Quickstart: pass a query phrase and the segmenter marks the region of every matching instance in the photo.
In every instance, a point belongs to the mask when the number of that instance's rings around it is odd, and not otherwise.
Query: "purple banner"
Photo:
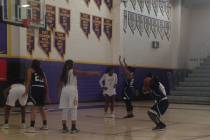
[[[27,31],[27,50],[32,56],[33,49],[34,51],[35,43],[35,33],[34,29],[32,29],[28,28]]]
[[[0,39],[1,37],[0,42],[0,54],[7,54],[7,25],[2,23],[0,23]]]
[[[46,6],[46,22],[50,29],[53,30],[56,28],[56,7],[55,6],[47,5]]]
[[[51,50],[51,31],[46,30],[42,29],[39,29],[39,44],[40,46],[47,55],[49,56],[49,54]]]
[[[104,0],[105,3],[109,9],[110,11],[112,9],[113,5],[113,0]]]
[[[104,32],[109,40],[111,40],[112,36],[112,20],[108,19],[104,19]]]
[[[71,12],[71,11],[66,9],[60,8],[59,10],[59,14],[60,20],[59,20],[61,25],[66,33],[68,34],[70,30],[70,25],[71,27],[70,22],[71,18],[70,20]]]
[[[59,32],[55,32],[54,39],[54,45],[56,49],[62,57],[64,56],[66,48],[66,42],[65,33]]]
[[[95,33],[98,38],[99,39],[100,39],[102,27],[102,18],[101,17],[93,16],[92,19],[92,23],[93,21],[92,26],[92,27]]]
[[[90,32],[90,15],[89,14],[81,13],[80,16],[80,26],[83,31],[87,37],[89,36]]]
[[[94,0],[98,8],[100,9],[102,2],[102,0]]]

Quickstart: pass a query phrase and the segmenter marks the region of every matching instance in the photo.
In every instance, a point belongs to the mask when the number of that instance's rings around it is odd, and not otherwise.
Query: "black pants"
[[[133,112],[133,107],[132,102],[134,94],[135,89],[133,88],[125,88],[124,90],[123,99],[125,103],[127,112]]]

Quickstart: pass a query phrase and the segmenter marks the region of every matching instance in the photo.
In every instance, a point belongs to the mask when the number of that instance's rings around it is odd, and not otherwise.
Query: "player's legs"
[[[39,107],[40,114],[43,122],[43,126],[40,128],[43,130],[47,130],[48,129],[47,122],[47,114],[44,108],[45,107],[40,106],[42,107]]]
[[[109,99],[108,95],[104,95],[105,101],[104,109],[105,113],[105,116],[108,112],[109,104]]]
[[[4,123],[8,125],[9,121],[10,114],[11,108],[11,106],[6,105],[4,109],[5,113],[5,119]]]
[[[115,96],[114,95],[110,97],[110,108],[112,115],[114,112],[114,106],[115,100]]]
[[[67,124],[68,117],[69,111],[69,109],[62,109],[62,123],[63,129],[63,133],[65,133],[69,131]]]
[[[72,126],[71,129],[71,133],[77,133],[80,131],[76,128],[77,116],[77,108],[72,108],[70,109],[71,119]]]

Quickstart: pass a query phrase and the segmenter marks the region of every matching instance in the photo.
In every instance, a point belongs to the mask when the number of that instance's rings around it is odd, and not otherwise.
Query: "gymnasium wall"
[[[170,82],[173,71],[179,68],[177,55],[180,47],[179,43],[180,25],[180,14],[181,10],[180,3],[174,3],[172,15],[172,29],[171,40],[157,38],[160,42],[160,49],[151,49],[151,41],[154,40],[152,33],[149,40],[145,33],[143,37],[139,37],[137,30],[133,36],[128,28],[127,34],[124,34],[122,27],[123,15],[122,17],[123,5],[117,0],[113,0],[113,7],[111,11],[108,9],[103,0],[100,11],[93,0],[91,0],[89,6],[82,0],[69,0],[69,3],[64,0],[46,0],[46,3],[52,5],[56,6],[57,16],[56,24],[57,26],[55,31],[63,31],[63,30],[58,22],[58,8],[65,8],[71,10],[71,29],[68,36],[66,38],[66,53],[63,58],[59,54],[55,48],[54,45],[51,45],[52,49],[48,57],[38,44],[38,30],[35,31],[35,48],[31,55],[27,50],[26,45],[26,29],[12,26],[8,26],[7,32],[8,40],[8,54],[5,59],[8,63],[8,76],[9,80],[17,76],[24,78],[26,68],[30,66],[31,59],[35,58],[41,60],[43,69],[47,76],[50,87],[50,96],[53,102],[57,102],[58,100],[56,93],[56,84],[59,78],[63,64],[63,61],[67,59],[72,59],[77,63],[76,67],[85,70],[97,70],[103,72],[106,70],[107,65],[115,65],[115,71],[118,75],[119,79],[118,94],[122,93],[122,90],[124,78],[121,70],[118,65],[118,56],[120,55],[125,56],[129,64],[136,66],[136,87],[141,92],[143,79],[148,72],[152,72],[160,77],[161,81],[165,85],[168,92],[171,86]],[[103,32],[99,40],[92,29],[92,24],[91,27],[88,39],[80,28],[80,14],[81,12],[106,18],[109,18],[113,20],[113,30],[112,39],[109,41]],[[89,101],[102,100],[103,98],[98,83],[99,77],[85,78],[79,77],[79,93],[80,101]],[[132,10],[130,2],[128,0],[127,10]],[[166,20],[166,17],[162,17],[158,14],[158,18]],[[151,9],[151,16],[155,16]],[[144,14],[146,15],[146,9],[144,9]],[[133,12],[139,12],[138,10]],[[51,43],[53,44],[53,38]]]
[[[166,13],[162,14],[159,7],[158,8],[158,13],[156,17],[155,13],[152,6],[150,14],[147,9],[146,5],[144,5],[144,7],[142,11],[141,12],[140,7],[136,1],[136,3],[135,10],[130,0],[127,3],[127,7],[121,5],[121,31],[122,49],[126,58],[127,58],[129,63],[134,65],[138,65],[146,67],[152,67],[171,68],[175,68],[175,69],[180,67],[178,64],[178,58],[177,56],[178,54],[180,38],[179,39],[180,31],[180,26],[179,28],[180,23],[181,1],[177,0],[175,1],[171,1],[172,3],[171,14],[170,19],[168,19]],[[128,11],[145,16],[147,16],[156,19],[167,21],[171,23],[170,39],[169,40],[165,35],[162,40],[158,32],[157,34],[157,38],[156,39],[152,32],[151,32],[149,38],[144,28],[142,36],[140,34],[137,28],[135,30],[133,34],[131,30],[130,29],[128,24],[127,26],[126,33],[123,29],[124,14],[124,10]],[[152,48],[152,41],[159,41],[160,45],[161,46],[157,49]]]
[[[187,29],[186,29],[188,34],[186,34],[185,39],[185,43],[188,44],[188,50],[186,54],[188,56],[187,59],[188,63],[187,67],[191,69],[194,68],[200,64],[206,57],[210,55],[210,39],[209,41],[210,35],[210,1],[208,0],[204,0],[198,1],[194,0],[190,1],[191,0],[186,0],[185,4],[188,9],[189,15],[189,23],[187,27],[189,28]]]

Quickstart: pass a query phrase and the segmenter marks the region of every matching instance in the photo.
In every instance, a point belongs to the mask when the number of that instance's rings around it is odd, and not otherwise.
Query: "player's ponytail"
[[[63,68],[62,73],[60,79],[61,83],[62,81],[64,85],[67,85],[67,82],[69,85],[68,81],[69,81],[68,77],[69,79],[68,73],[69,75],[69,69],[70,71],[73,67],[74,62],[71,60],[67,60],[64,65]]]

